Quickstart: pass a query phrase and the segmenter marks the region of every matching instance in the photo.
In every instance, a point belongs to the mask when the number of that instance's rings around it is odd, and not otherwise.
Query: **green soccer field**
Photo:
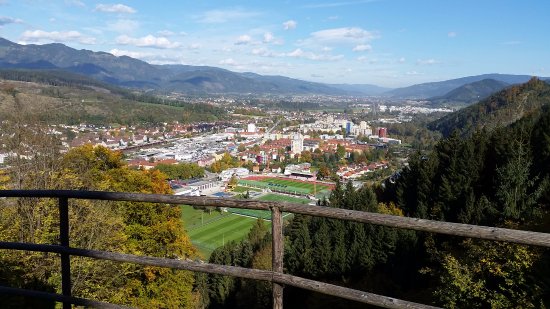
[[[268,188],[272,190],[290,193],[307,194],[312,194],[316,193],[325,192],[329,190],[329,186],[324,184],[320,184],[314,185],[313,183],[288,180],[280,178],[275,178],[267,177],[262,179],[254,180],[247,180],[249,179],[239,180],[240,185],[263,188]]]
[[[239,241],[246,237],[252,226],[258,217],[266,216],[269,220],[271,216],[269,211],[238,209],[244,211],[260,212],[256,214],[246,214],[254,217],[249,217],[228,213],[221,213],[215,210],[209,214],[200,209],[195,209],[191,206],[181,206],[182,212],[182,219],[185,229],[193,244],[199,251],[204,259],[207,260],[212,252],[217,248],[230,241]],[[270,220],[264,223],[271,229]]]
[[[229,212],[224,213],[214,210],[209,214],[201,209],[195,209],[190,206],[181,206],[184,226],[193,244],[199,251],[204,259],[207,260],[213,251],[217,248],[230,241],[239,241],[245,238],[258,217],[266,220],[265,224],[270,230],[271,226],[271,211],[229,208]],[[266,194],[257,199],[264,201],[281,201],[308,204],[310,200],[275,194]],[[292,216],[285,213],[283,216],[286,220]]]
[[[266,201],[275,201],[288,202],[295,203],[308,204],[312,201],[311,200],[289,196],[276,194],[267,194],[262,196],[257,200]]]

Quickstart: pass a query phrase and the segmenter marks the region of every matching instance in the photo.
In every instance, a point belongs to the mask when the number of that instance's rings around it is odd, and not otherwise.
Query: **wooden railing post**
[[[68,206],[68,198],[62,196],[59,200],[59,214],[60,226],[59,230],[60,234],[60,245],[64,247],[69,248],[69,229]],[[70,255],[66,253],[61,253],[61,265],[62,293],[64,296],[71,297],[71,285],[70,262]],[[63,309],[71,309],[71,302],[63,302]]]
[[[271,207],[272,217],[272,271],[283,274],[283,261],[284,249],[283,245],[282,216],[281,210],[277,207]],[[283,309],[283,285],[278,283],[272,283],[273,307],[275,309]]]

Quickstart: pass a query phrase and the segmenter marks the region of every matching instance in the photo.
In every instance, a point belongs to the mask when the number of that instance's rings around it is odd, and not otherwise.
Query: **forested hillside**
[[[525,116],[539,113],[541,107],[550,104],[550,85],[547,83],[536,78],[532,78],[529,82],[521,85],[512,86],[495,94],[480,102],[448,115],[429,124],[429,128],[440,132],[445,136],[449,136],[454,130],[458,130],[463,135],[469,135],[482,128],[490,131],[495,128],[508,125],[516,121]]]
[[[12,107],[15,101],[28,113],[35,115],[34,121],[46,121],[50,123],[76,124],[85,123],[102,125],[115,123],[129,125],[177,121],[185,123],[203,121],[214,121],[226,118],[226,113],[223,109],[207,104],[192,104],[180,101],[164,99],[139,93],[134,93],[124,89],[109,86],[80,76],[57,72],[0,71],[0,76],[9,80],[0,80],[0,115],[5,117],[12,112]]]
[[[492,79],[485,79],[483,80],[467,84],[457,88],[441,96],[435,97],[428,99],[433,105],[458,106],[470,105],[484,99],[490,95],[503,89],[510,85],[504,82]]]
[[[508,127],[501,127],[492,131],[482,130],[465,139],[455,133],[440,142],[431,155],[418,155],[411,160],[409,168],[404,170],[394,189],[394,195],[399,206],[407,216],[465,223],[549,232],[547,221],[550,192],[549,182],[550,176],[550,108],[546,105],[539,113],[530,114]],[[451,307],[511,307],[534,308],[548,305],[550,301],[550,266],[549,251],[539,248],[503,243],[451,238],[425,234],[420,236],[426,253],[422,272],[430,276],[435,281],[434,294],[441,304]],[[547,87],[534,79],[523,88],[531,95],[538,94]]]

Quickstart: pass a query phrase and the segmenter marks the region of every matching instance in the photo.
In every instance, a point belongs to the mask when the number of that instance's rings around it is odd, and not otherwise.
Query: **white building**
[[[245,168],[231,168],[221,172],[219,176],[219,179],[223,181],[229,181],[233,175],[234,175],[239,178],[245,177],[249,175],[249,170]]]
[[[292,139],[291,148],[291,152],[294,154],[301,154],[303,150],[303,145],[304,139],[302,135],[303,134],[297,133],[293,135]]]
[[[247,132],[252,133],[256,133],[256,127],[254,123],[249,123],[247,126]]]

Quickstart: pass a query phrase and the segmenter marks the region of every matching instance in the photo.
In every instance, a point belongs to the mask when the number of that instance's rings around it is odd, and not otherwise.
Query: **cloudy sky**
[[[241,1],[223,0],[139,1],[109,2],[85,0],[0,0],[0,36],[21,44],[42,44],[59,42],[75,48],[109,52],[117,56],[126,55],[156,64],[183,64],[216,66],[235,71],[249,71],[261,74],[281,75],[313,81],[332,83],[368,83],[392,87],[486,73],[505,73],[550,76],[550,38],[547,33],[550,28],[550,1],[474,0],[447,1],[443,0],[391,0]]]

